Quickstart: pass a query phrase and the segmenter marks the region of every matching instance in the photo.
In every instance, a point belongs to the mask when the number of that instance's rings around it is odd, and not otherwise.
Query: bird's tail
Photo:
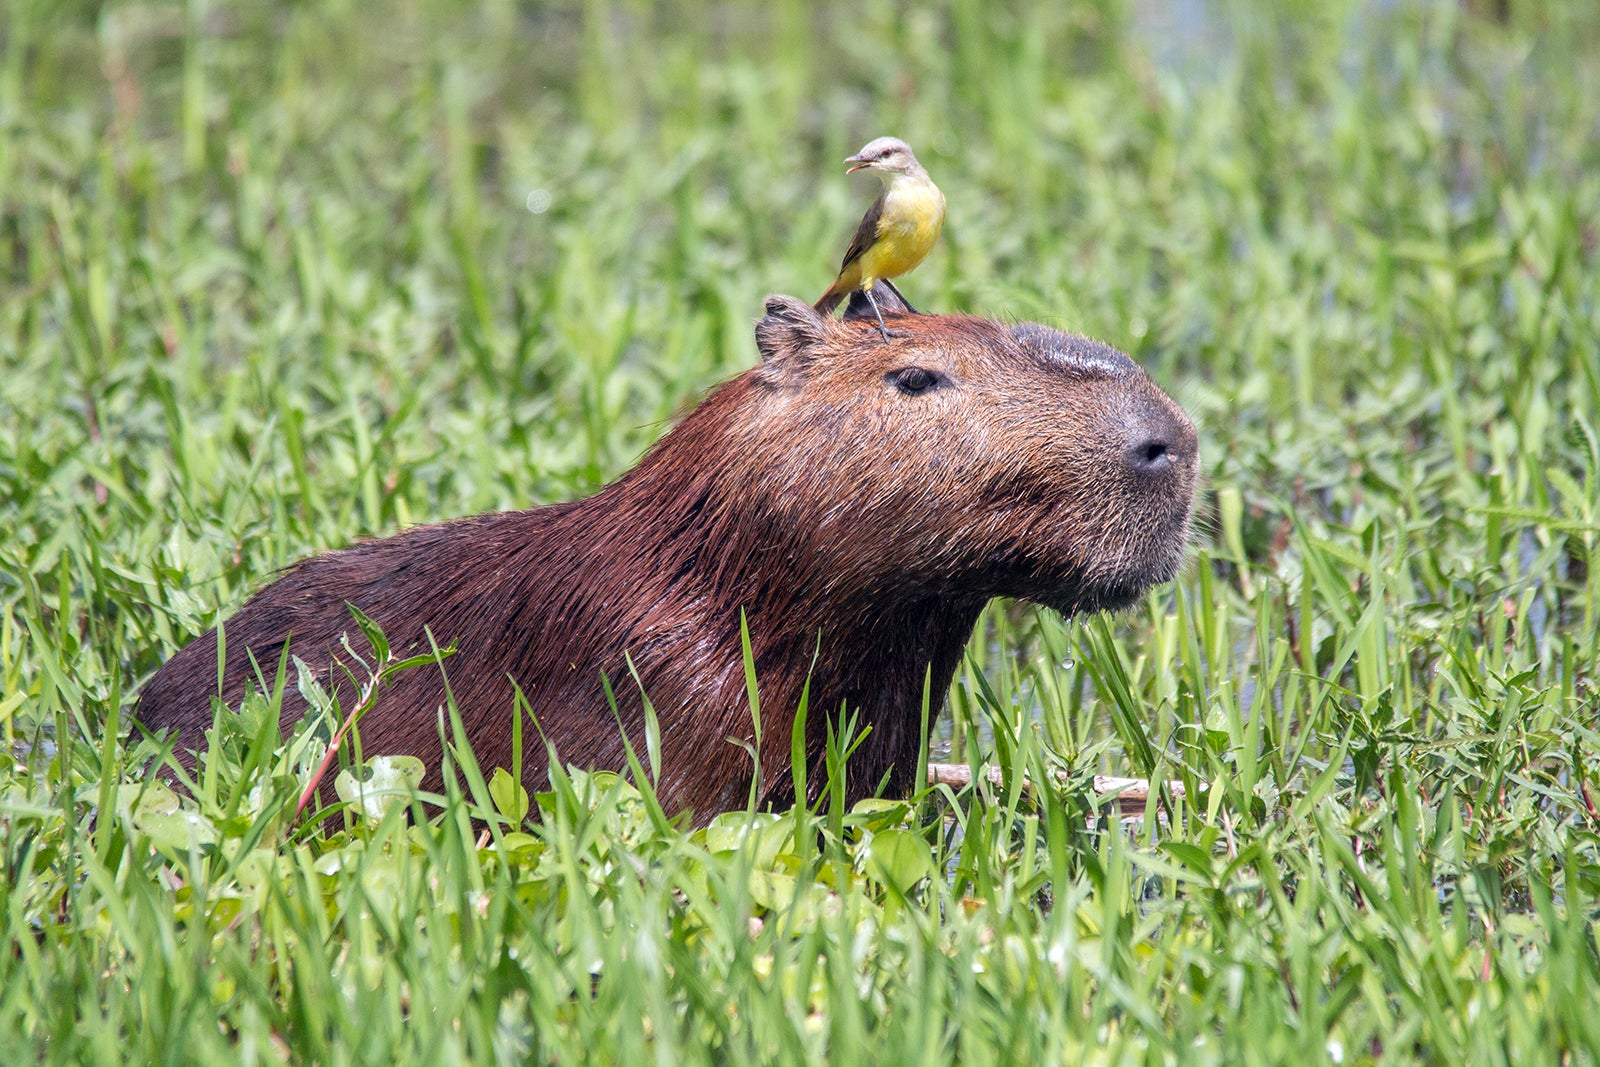
[[[837,281],[818,299],[813,306],[816,311],[824,315],[830,315],[848,295],[849,290],[843,286],[842,288]]]

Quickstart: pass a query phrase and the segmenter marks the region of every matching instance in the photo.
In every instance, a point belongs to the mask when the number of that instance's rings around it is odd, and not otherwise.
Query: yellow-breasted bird
[[[894,137],[880,137],[868,143],[856,154],[844,160],[851,165],[847,173],[870,168],[883,181],[883,189],[865,213],[848,248],[835,281],[814,306],[826,315],[857,290],[864,292],[886,340],[890,336],[871,291],[874,284],[881,280],[898,294],[890,279],[914,270],[929,253],[941,234],[945,212],[945,198],[917,160],[909,144]]]

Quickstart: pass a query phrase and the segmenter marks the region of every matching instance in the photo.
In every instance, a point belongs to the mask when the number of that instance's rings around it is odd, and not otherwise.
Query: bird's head
[[[846,158],[844,162],[852,164],[846,173],[853,173],[859,170],[870,169],[878,173],[879,177],[887,182],[896,176],[919,173],[922,169],[909,145],[900,139],[892,137],[880,137],[870,142],[854,155]]]

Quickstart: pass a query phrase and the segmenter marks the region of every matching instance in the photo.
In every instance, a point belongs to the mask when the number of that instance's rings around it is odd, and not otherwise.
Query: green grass
[[[653,5],[76,3],[13,0],[0,11],[0,838],[0,1057],[7,1062],[767,1062],[1600,1063],[1600,564],[1600,12],[1587,2],[1471,3],[1195,3],[1193,25],[1154,3]],[[247,707],[190,817],[142,774],[154,747],[122,740],[136,685],[175,649],[295,558],[411,523],[573,497],[615,477],[704,389],[755,360],[750,328],[765,293],[820,294],[869,192],[837,160],[885,131],[908,138],[949,197],[946,239],[904,289],[919,306],[1046,321],[1107,339],[1139,358],[1202,424],[1205,528],[1186,576],[1119,619],[1071,622],[1011,604],[990,610],[951,697],[955,757],[1005,767],[1006,786],[842,810],[731,817],[696,835],[664,824],[650,797],[607,775],[559,780],[535,824],[514,825],[526,797],[465,757],[448,795],[351,822],[292,823],[306,757],[269,746],[271,707]],[[1182,780],[1187,799],[1128,827],[1095,808],[1094,772]],[[1020,790],[1021,772],[1065,781],[1038,798]],[[471,818],[509,814],[482,845]]]

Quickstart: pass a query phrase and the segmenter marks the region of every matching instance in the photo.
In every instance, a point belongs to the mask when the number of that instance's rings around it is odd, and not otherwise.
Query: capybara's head
[[[1197,433],[1181,409],[1129,358],[1111,347],[1036,324],[1009,327],[987,319],[929,315],[894,316],[892,338],[883,341],[871,321],[828,319],[790,297],[772,297],[755,332],[763,363],[752,373],[755,388],[738,423],[727,427],[736,464],[749,464],[761,506],[786,525],[816,531],[815,549],[831,556],[833,566],[870,573],[870,590],[918,590],[953,598],[1018,597],[1042,603],[1068,614],[1123,605],[1151,585],[1174,577],[1185,556],[1197,466]]]

